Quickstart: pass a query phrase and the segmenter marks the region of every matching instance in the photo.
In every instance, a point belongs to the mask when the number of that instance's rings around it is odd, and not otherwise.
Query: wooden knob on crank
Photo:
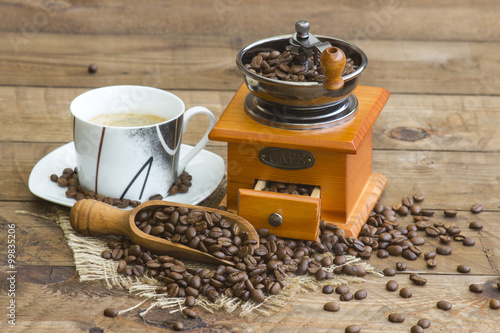
[[[323,83],[324,88],[328,90],[337,90],[342,88],[344,84],[344,80],[342,79],[342,75],[346,62],[346,58],[344,52],[340,48],[336,47],[329,47],[322,52],[320,57],[321,65],[323,72],[325,76]]]

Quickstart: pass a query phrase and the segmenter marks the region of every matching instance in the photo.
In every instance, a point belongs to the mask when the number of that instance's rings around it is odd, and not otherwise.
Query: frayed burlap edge
[[[27,214],[54,221],[62,230],[69,246],[73,250],[75,265],[81,281],[94,281],[99,280],[104,282],[108,288],[119,288],[126,289],[132,294],[145,299],[134,307],[120,311],[119,315],[128,312],[138,307],[147,301],[151,302],[150,306],[139,314],[143,317],[153,308],[169,309],[173,312],[181,311],[185,308],[184,303],[185,298],[175,297],[167,297],[163,294],[156,294],[155,289],[163,284],[157,280],[146,277],[125,277],[117,272],[118,261],[102,259],[101,252],[108,249],[107,242],[117,236],[84,236],[76,233],[71,226],[68,213],[61,211],[45,216],[23,211],[17,211],[21,214]],[[256,313],[263,315],[270,315],[284,307],[298,294],[317,290],[326,285],[337,286],[343,284],[360,283],[366,280],[362,278],[344,275],[335,275],[332,280],[317,281],[312,275],[304,275],[285,279],[284,286],[278,295],[267,296],[264,302],[258,303],[251,300],[243,301],[238,298],[222,295],[212,302],[203,296],[198,297],[195,304],[209,312],[223,311],[243,317]],[[347,256],[346,264],[356,264],[364,267],[369,274],[382,275],[371,266],[360,259],[352,256]],[[187,267],[215,267],[206,264],[195,262],[186,262]],[[332,272],[337,266],[324,267],[324,270]],[[330,252],[325,255],[333,256]]]

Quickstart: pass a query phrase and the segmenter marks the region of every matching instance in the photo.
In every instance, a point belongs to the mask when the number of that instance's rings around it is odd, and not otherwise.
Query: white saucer
[[[56,183],[50,180],[50,175],[55,174],[60,175],[63,169],[68,167],[73,169],[76,165],[76,160],[74,144],[75,143],[71,142],[53,151],[41,159],[32,170],[29,179],[29,189],[35,195],[45,200],[65,206],[72,207],[76,201],[72,198],[67,198],[65,194],[66,188],[59,187]],[[225,167],[223,159],[218,155],[202,149],[191,161],[186,167],[186,171],[193,177],[192,184],[187,193],[179,193],[175,195],[164,198],[164,200],[172,202],[195,205],[207,198],[219,185],[225,173]],[[188,145],[182,144],[181,151],[181,157],[188,153],[193,147]]]

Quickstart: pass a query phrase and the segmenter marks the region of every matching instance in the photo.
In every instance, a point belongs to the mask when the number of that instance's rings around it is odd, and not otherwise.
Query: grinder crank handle
[[[324,88],[328,90],[338,90],[342,88],[344,84],[344,81],[342,77],[346,62],[346,57],[344,53],[340,48],[336,47],[328,47],[321,53],[320,60],[322,69],[325,76],[323,83]]]
[[[130,236],[132,231],[130,227],[129,218],[132,210],[122,210],[102,202],[90,199],[83,199],[76,202],[73,206],[70,212],[70,223],[75,230],[82,234],[95,236],[104,235],[115,235]]]

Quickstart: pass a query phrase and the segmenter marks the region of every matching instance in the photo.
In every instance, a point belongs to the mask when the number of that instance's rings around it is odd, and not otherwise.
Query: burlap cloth
[[[77,234],[70,225],[68,211],[64,210],[47,216],[34,215],[55,221],[61,228],[68,244],[73,252],[76,269],[79,275],[80,281],[101,281],[109,288],[122,288],[139,297],[145,299],[132,308],[120,310],[119,315],[137,308],[148,301],[149,306],[139,314],[144,317],[148,311],[156,307],[169,309],[173,312],[180,311],[184,308],[184,298],[176,297],[167,297],[162,294],[156,294],[155,289],[163,284],[155,279],[145,277],[125,277],[117,272],[118,261],[106,260],[101,257],[102,251],[109,250],[106,243],[113,238],[118,238],[118,236],[106,236],[94,237]],[[284,282],[285,286],[278,295],[267,296],[263,303],[257,303],[251,300],[243,302],[238,298],[230,298],[223,294],[214,302],[209,301],[205,296],[197,297],[196,305],[210,312],[223,311],[242,317],[255,313],[268,315],[286,306],[297,294],[316,290],[328,284],[335,286],[346,284],[364,282],[362,278],[336,274],[332,280],[318,281],[312,275],[304,275],[291,278],[287,278]],[[224,179],[214,193],[199,205],[209,207],[214,207],[218,205],[225,193],[226,183]],[[347,256],[347,264],[355,264],[362,265],[368,273],[382,275],[372,267],[358,258]],[[188,267],[203,267],[216,268],[207,264],[196,262],[185,262]],[[323,268],[327,271],[332,271],[336,266]],[[329,253],[325,255],[334,256]]]

